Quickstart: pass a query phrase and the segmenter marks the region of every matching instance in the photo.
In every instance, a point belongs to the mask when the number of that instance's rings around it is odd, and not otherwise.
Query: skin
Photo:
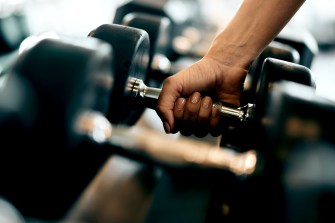
[[[168,78],[164,82],[156,110],[163,123],[164,129],[166,133],[175,133],[179,132],[184,135],[189,135],[194,134],[197,136],[202,137],[209,133],[214,136],[218,136],[220,133],[219,122],[220,124],[220,116],[218,110],[212,107],[213,100],[217,100],[235,105],[239,105],[245,79],[249,68],[251,64],[262,51],[278,34],[285,26],[299,9],[305,0],[244,0],[240,7],[225,29],[218,34],[213,41],[206,55],[196,63]]]

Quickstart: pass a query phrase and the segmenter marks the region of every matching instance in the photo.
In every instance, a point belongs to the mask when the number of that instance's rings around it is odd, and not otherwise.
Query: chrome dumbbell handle
[[[234,108],[230,105],[224,104],[221,102],[214,102],[213,105],[213,107],[217,108],[220,112],[221,116],[236,118],[238,120],[242,122],[246,122],[250,121],[253,117],[254,109],[255,105],[250,103],[247,104],[247,105],[240,107]]]
[[[138,102],[149,108],[155,109],[161,90],[162,89],[149,87],[144,84],[142,80],[134,78],[129,78],[129,88],[127,88],[131,91],[130,96],[133,98]],[[224,104],[220,102],[213,103],[213,107],[217,108],[220,112],[221,116],[228,117],[235,119],[242,122],[247,122],[251,120],[253,116],[255,105],[250,103],[244,106],[240,107],[233,107],[232,105]]]

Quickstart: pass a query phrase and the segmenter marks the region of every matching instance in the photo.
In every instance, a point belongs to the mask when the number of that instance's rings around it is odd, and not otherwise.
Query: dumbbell
[[[247,93],[242,95],[242,101],[248,101],[248,104],[255,105],[254,114],[252,120],[246,125],[241,124],[232,126],[228,128],[224,128],[221,139],[221,146],[234,145],[239,148],[248,148],[252,142],[259,145],[259,141],[255,140],[255,134],[261,134],[262,130],[257,131],[257,129],[262,129],[261,125],[264,120],[264,112],[269,105],[267,102],[267,96],[273,87],[279,82],[284,80],[298,83],[309,87],[315,91],[316,89],[315,75],[310,69],[302,65],[286,61],[273,58],[266,58],[263,63],[261,70],[256,81],[251,83],[253,87]],[[245,140],[241,140],[242,137]]]
[[[253,62],[250,67],[245,81],[244,87],[244,91],[243,95],[241,99],[241,104],[246,103],[250,100],[255,97],[255,94],[257,86],[256,84],[262,69],[263,63],[266,58],[272,58],[280,60],[298,64],[300,59],[300,55],[298,51],[294,48],[289,45],[275,41],[272,41],[260,54]]]
[[[296,27],[292,25],[288,25],[276,36],[274,40],[278,42],[286,44],[294,48],[299,52],[300,56],[299,62],[298,63],[309,68],[311,68],[313,61],[314,57],[318,54],[319,49],[317,41],[313,35],[312,36],[311,32],[304,28],[300,27]]]
[[[74,134],[73,120],[77,113],[86,108],[96,109],[102,112],[106,109],[104,102],[109,103],[109,98],[104,97],[112,84],[111,71],[111,48],[106,44],[96,40],[75,38],[74,40],[69,39],[59,44],[56,40],[46,39],[39,42],[19,55],[6,75],[1,87],[0,113],[1,117],[0,129],[2,145],[1,154],[1,171],[2,182],[0,186],[0,193],[4,195],[26,216],[49,220],[55,220],[62,217],[94,176],[108,156],[102,152],[99,154],[83,149],[79,151],[68,149],[81,140],[78,134]],[[81,95],[77,93],[85,90],[85,94]],[[47,95],[46,92],[54,92]]]
[[[335,111],[335,105],[333,101],[315,94],[315,92],[304,86],[299,85],[295,83],[285,83],[282,84],[283,87],[279,90],[270,94],[272,101],[268,100],[271,105],[265,113],[265,118],[273,120],[272,124],[274,128],[267,127],[267,132],[269,137],[275,146],[279,147],[282,145],[288,147],[296,141],[304,140],[307,142],[317,141],[335,144],[333,126],[334,121],[333,115]],[[279,99],[284,106],[281,107],[275,106],[278,102]]]
[[[151,86],[160,87],[164,79],[173,74],[171,71],[173,70],[173,64],[167,56],[168,52],[168,47],[170,43],[171,21],[166,17],[165,17],[143,13],[130,13],[125,16],[121,23],[123,25],[132,27],[144,30],[148,33],[150,41],[149,62],[149,66],[147,72],[146,79],[143,81]]]
[[[147,78],[144,82],[149,85],[155,87],[161,87],[162,82],[169,76],[174,74],[198,61],[200,57],[185,56],[181,56],[173,60],[169,59],[169,50],[171,47],[170,33],[172,28],[172,24],[169,18],[163,16],[155,15],[147,13],[133,12],[125,15],[120,25],[124,25],[144,30],[148,33],[150,41],[150,58],[149,67],[148,71]]]

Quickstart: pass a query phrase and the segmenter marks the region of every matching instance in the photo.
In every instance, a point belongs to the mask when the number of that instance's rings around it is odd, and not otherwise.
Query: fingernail
[[[187,99],[181,98],[179,98],[176,104],[176,108],[179,110],[183,110],[186,100]]]
[[[196,93],[192,95],[191,102],[194,104],[198,103],[200,99],[200,95]]]
[[[202,107],[206,109],[210,108],[211,104],[211,99],[209,97],[205,97],[202,104]]]
[[[170,131],[170,127],[168,123],[166,122],[164,122],[163,127],[164,125],[164,129],[167,134],[169,134],[171,130]]]

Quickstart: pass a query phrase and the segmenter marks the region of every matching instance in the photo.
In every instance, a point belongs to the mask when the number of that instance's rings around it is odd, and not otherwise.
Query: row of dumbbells
[[[60,185],[59,179],[69,179],[75,175],[76,171],[84,171],[79,164],[87,159],[80,160],[82,155],[89,156],[98,150],[102,152],[95,159],[101,161],[106,158],[106,154],[118,153],[138,159],[170,166],[186,165],[186,159],[176,163],[174,159],[165,161],[164,156],[155,157],[155,154],[141,154],[127,150],[134,145],[130,142],[134,140],[136,146],[143,147],[132,133],[122,130],[113,132],[111,125],[121,124],[134,125],[146,107],[154,108],[160,89],[148,87],[151,79],[148,71],[149,63],[153,58],[149,46],[152,41],[144,30],[132,28],[128,26],[118,25],[103,25],[92,31],[87,39],[62,38],[58,39],[46,39],[39,41],[19,55],[12,67],[2,76],[1,129],[5,149],[11,150],[5,152],[3,164],[9,178],[15,182],[33,182],[25,188],[17,188],[11,184],[1,186],[18,207],[25,206],[22,211],[34,215],[34,204],[29,207],[24,203],[33,200],[36,195],[26,193],[30,190],[44,194],[45,202],[55,201],[55,207],[64,202],[57,200],[58,191],[54,192],[55,198],[50,197],[50,190],[37,187],[47,188],[52,184]],[[222,145],[233,145],[246,151],[246,144],[239,145],[243,138],[249,147],[260,148],[242,156],[238,153],[232,159],[245,161],[236,169],[224,159],[219,163],[208,160],[204,162],[195,160],[187,165],[198,165],[218,169],[227,169],[237,174],[248,175],[255,172],[255,166],[262,166],[264,160],[271,167],[266,161],[270,157],[278,157],[269,154],[268,148],[264,148],[264,142],[256,143],[267,135],[270,147],[278,151],[285,151],[277,145],[292,146],[285,143],[288,138],[310,139],[308,132],[304,132],[304,119],[312,119],[319,129],[326,133],[319,135],[312,135],[319,141],[331,141],[331,126],[323,119],[333,113],[333,104],[315,96],[315,84],[310,70],[306,67],[273,59],[267,59],[258,63],[263,66],[257,74],[259,78],[253,78],[252,84],[257,86],[253,96],[248,96],[244,107],[238,108],[220,105],[223,116],[229,120],[234,128],[227,128],[232,137],[223,140]],[[40,167],[50,167],[51,179],[43,173],[43,185],[35,185],[34,182],[39,182],[40,174],[25,176],[14,180],[12,175],[19,176],[26,171],[36,173]],[[282,125],[292,122],[292,117],[297,118],[298,130],[293,136]],[[150,16],[133,14],[131,18],[140,21]],[[45,215],[60,214],[65,210],[58,208],[59,213],[49,213],[56,210],[43,210]],[[246,161],[255,161],[255,154],[261,155],[265,152],[265,158],[250,163]],[[228,150],[222,149],[216,156],[225,156]],[[73,171],[69,169],[74,160],[78,166]],[[281,82],[286,79],[300,83],[300,84]],[[169,148],[164,147],[159,154],[167,153]],[[69,184],[61,185],[65,191],[69,189]],[[37,205],[43,205],[43,195],[39,195],[42,202]],[[24,171],[22,163],[29,164]],[[129,144],[121,143],[128,138]],[[313,87],[302,87],[301,83]],[[306,114],[306,109],[314,112]],[[34,152],[26,147],[34,147]],[[320,118],[316,118],[314,113],[319,114]],[[228,142],[233,138],[239,140]],[[67,172],[69,177],[62,175]]]

